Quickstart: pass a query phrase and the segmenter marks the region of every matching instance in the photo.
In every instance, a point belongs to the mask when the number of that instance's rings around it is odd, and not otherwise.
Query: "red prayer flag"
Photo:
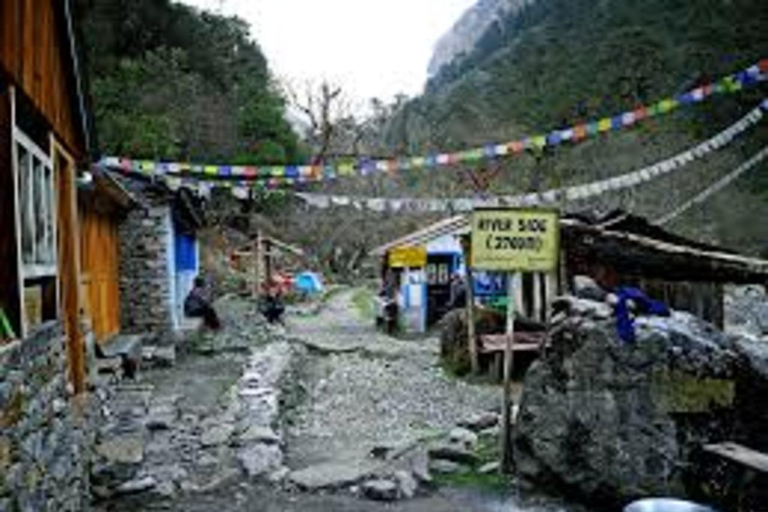
[[[758,63],[758,67],[762,73],[768,73],[768,59],[763,59]]]
[[[573,140],[576,141],[584,139],[587,137],[587,127],[585,124],[581,124],[574,127],[573,132]]]
[[[641,106],[634,111],[636,121],[640,121],[646,119],[648,116],[648,111],[646,107],[645,106]]]
[[[517,153],[519,153],[523,151],[524,147],[524,145],[522,141],[515,141],[511,143],[510,142],[509,146],[512,152]]]

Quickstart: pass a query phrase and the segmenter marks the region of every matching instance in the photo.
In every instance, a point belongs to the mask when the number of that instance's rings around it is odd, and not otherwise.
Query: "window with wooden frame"
[[[59,318],[58,292],[57,201],[58,185],[51,155],[50,136],[49,128],[44,119],[22,92],[12,89],[12,150],[11,160],[15,184],[16,228],[16,239],[21,312],[21,338],[26,337],[40,324]]]
[[[37,279],[57,276],[56,240],[56,199],[54,173],[50,156],[45,154],[36,144],[19,129],[15,127],[14,132],[15,158],[15,169],[17,177],[17,189],[22,273],[24,279]]]

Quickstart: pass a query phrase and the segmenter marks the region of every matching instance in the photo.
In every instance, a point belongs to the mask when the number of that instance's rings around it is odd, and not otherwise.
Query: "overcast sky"
[[[252,24],[252,33],[266,54],[273,72],[279,77],[286,77],[292,81],[328,79],[342,85],[349,96],[359,101],[374,97],[389,99],[400,92],[412,95],[420,93],[426,80],[426,69],[436,42],[476,0],[182,0],[188,4],[218,12],[223,5],[223,14],[235,14]]]

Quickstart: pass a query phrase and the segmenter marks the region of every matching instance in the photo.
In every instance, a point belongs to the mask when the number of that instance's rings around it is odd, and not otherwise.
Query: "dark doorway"
[[[428,255],[426,271],[427,289],[427,329],[435,324],[447,313],[450,300],[450,282],[453,271],[454,255]]]

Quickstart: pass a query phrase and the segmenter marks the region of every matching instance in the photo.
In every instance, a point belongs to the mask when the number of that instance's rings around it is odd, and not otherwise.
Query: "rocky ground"
[[[288,430],[289,462],[295,467],[336,460],[357,460],[367,457],[377,447],[402,447],[449,430],[458,422],[475,414],[499,410],[500,394],[498,386],[472,385],[447,375],[438,365],[439,346],[435,338],[412,341],[395,340],[378,333],[355,313],[350,292],[337,295],[319,316],[292,321],[292,332],[310,348],[310,355],[303,374],[308,397],[293,415],[293,424]]]
[[[447,375],[438,367],[438,342],[430,338],[418,341],[397,341],[376,333],[369,321],[357,314],[350,291],[337,294],[319,314],[289,317],[287,329],[265,327],[250,302],[231,298],[218,305],[226,326],[221,334],[189,337],[173,363],[166,354],[158,361],[163,367],[144,368],[136,382],[124,381],[114,388],[104,410],[110,420],[100,432],[99,461],[94,468],[98,511],[282,511],[299,510],[336,511],[379,510],[410,511],[534,511],[577,510],[549,500],[521,499],[497,477],[479,478],[480,486],[474,485],[477,475],[493,475],[500,389],[489,385],[471,385]]]

